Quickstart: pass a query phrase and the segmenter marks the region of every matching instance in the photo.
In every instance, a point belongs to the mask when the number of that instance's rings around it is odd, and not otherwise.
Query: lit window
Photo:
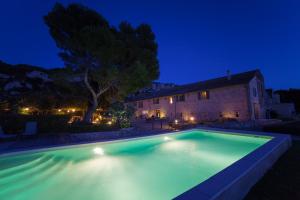
[[[220,119],[221,118],[223,118],[223,113],[221,111],[219,114]]]
[[[169,103],[172,104],[173,104],[173,97],[170,97],[169,99]]]
[[[198,93],[198,99],[200,100],[209,99],[209,91],[202,91]]]

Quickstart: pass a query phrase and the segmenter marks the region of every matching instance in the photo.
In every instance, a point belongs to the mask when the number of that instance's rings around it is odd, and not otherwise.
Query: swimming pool
[[[258,137],[249,135],[225,134],[213,131],[192,130],[187,131],[135,139],[101,143],[96,143],[59,148],[9,155],[0,156],[0,200],[50,200],[59,199],[70,200],[95,199],[130,200],[171,199],[176,197],[205,181],[270,141],[272,141],[272,137]]]

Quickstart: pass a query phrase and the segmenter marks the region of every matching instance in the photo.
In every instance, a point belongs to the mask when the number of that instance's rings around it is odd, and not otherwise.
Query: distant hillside
[[[13,95],[18,95],[25,92],[32,90],[39,90],[44,89],[52,84],[54,80],[50,76],[50,70],[47,70],[40,67],[22,64],[18,65],[11,65],[0,61],[0,84],[1,96]]]
[[[31,98],[42,99],[41,95],[46,96],[50,96],[55,99],[70,99],[79,94],[78,91],[82,91],[82,88],[79,82],[80,77],[68,72],[67,69],[63,68],[50,69],[48,70],[41,67],[34,66],[22,64],[16,65],[11,65],[4,62],[0,61],[0,108],[1,106],[1,102],[12,102],[12,99],[20,103],[20,98]]]

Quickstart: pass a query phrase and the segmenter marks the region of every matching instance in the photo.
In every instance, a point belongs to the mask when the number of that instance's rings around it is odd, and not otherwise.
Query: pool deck
[[[207,180],[175,198],[176,200],[192,200],[196,199],[207,200],[240,200],[244,198],[249,191],[272,166],[278,159],[291,145],[292,138],[289,135],[272,133],[222,129],[202,127],[194,128],[199,130],[219,132],[227,134],[252,135],[273,137],[273,139],[233,164]],[[0,143],[0,156],[17,153],[21,151],[35,150],[53,147],[62,147],[70,145],[82,144],[98,142],[103,142],[117,140],[128,139],[144,137],[161,134],[170,133],[168,130],[155,130],[157,131],[139,132],[128,132],[125,134],[117,131],[113,132],[92,133],[76,134],[71,134],[64,138],[37,138],[20,141]]]
[[[243,158],[197,186],[182,194],[175,198],[177,200],[192,200],[196,199],[207,200],[240,200],[244,198],[250,190],[263,176],[279,158],[284,152],[288,150],[292,143],[291,136],[284,134],[269,133],[263,132],[257,132],[234,130],[227,130],[211,128],[205,130],[217,131],[230,134],[235,133],[240,134],[266,136],[270,136],[274,138],[268,142]]]

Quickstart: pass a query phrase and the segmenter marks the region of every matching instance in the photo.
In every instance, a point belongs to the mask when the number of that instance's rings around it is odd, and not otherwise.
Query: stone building
[[[242,121],[255,120],[265,118],[265,103],[264,98],[265,94],[264,85],[264,79],[262,73],[258,70],[254,70],[252,71],[231,75],[229,71],[226,76],[214,79],[183,85],[176,86],[171,88],[161,90],[150,93],[140,94],[129,99],[128,98],[128,103],[133,104],[136,108],[135,118],[148,118],[153,117],[162,118],[166,118],[170,120],[195,121],[212,121],[226,118],[235,119]]]
[[[265,100],[266,116],[267,118],[282,117],[291,118],[296,116],[296,111],[295,104],[293,103],[283,103],[282,104],[280,95],[275,93],[272,89],[267,89],[266,91]],[[275,114],[277,116],[271,116]]]

